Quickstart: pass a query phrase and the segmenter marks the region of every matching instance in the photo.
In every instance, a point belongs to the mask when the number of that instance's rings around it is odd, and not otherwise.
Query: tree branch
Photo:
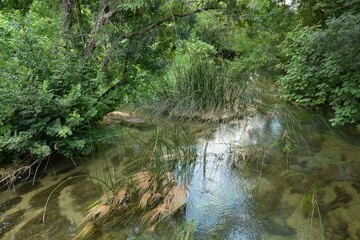
[[[181,14],[173,14],[169,15],[163,19],[144,28],[140,30],[125,34],[123,38],[123,39],[130,38],[136,36],[141,35],[147,32],[164,23],[170,20],[172,20],[176,18],[180,18],[195,14],[201,12],[210,10],[214,10],[213,9],[206,9],[197,9],[193,11],[187,13]]]
[[[151,24],[144,28],[136,31],[120,35],[112,45],[108,51],[108,52],[103,61],[102,68],[104,72],[106,71],[111,58],[112,53],[117,49],[117,44],[123,40],[145,34],[146,33],[166,22],[178,18],[182,18],[191,15],[199,13],[205,11],[214,10],[214,8],[207,8],[201,9],[199,8],[187,13],[179,14],[171,14],[160,20],[152,24]]]
[[[68,32],[70,29],[73,23],[73,14],[75,7],[75,0],[62,0],[61,2],[62,20],[63,26],[63,30],[64,32]]]
[[[102,0],[100,6],[100,11],[95,23],[95,25],[90,34],[90,36],[88,40],[84,49],[84,54],[83,58],[87,58],[94,51],[96,47],[96,41],[95,37],[96,35],[99,31],[101,27],[107,23],[110,18],[120,12],[120,9],[116,8],[112,10],[108,10],[110,6],[110,1],[108,0]]]
[[[111,58],[112,53],[117,49],[117,46],[120,41],[138,36],[146,33],[166,22],[177,18],[182,18],[193,14],[216,9],[214,8],[207,8],[201,9],[199,8],[187,13],[177,14],[171,14],[160,20],[142,29],[128,33],[120,35],[112,45],[103,61],[102,69],[104,73],[106,71]],[[124,84],[121,79],[120,81],[115,84],[107,90],[101,95],[99,99],[103,98],[111,92]]]

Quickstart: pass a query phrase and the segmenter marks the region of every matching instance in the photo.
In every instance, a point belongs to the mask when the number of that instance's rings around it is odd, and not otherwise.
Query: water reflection
[[[232,170],[229,162],[230,158],[237,157],[232,154],[237,147],[260,144],[265,132],[270,132],[272,137],[281,134],[281,126],[278,119],[263,118],[259,116],[255,116],[246,120],[235,122],[231,124],[221,125],[215,132],[210,140],[201,140],[200,145],[206,146],[199,149],[198,153],[200,157],[198,162],[195,167],[194,172],[189,188],[189,193],[188,204],[186,210],[186,219],[189,221],[194,221],[196,225],[196,239],[259,239],[264,230],[264,223],[258,219],[255,213],[254,208],[252,190],[256,181],[243,178],[238,172]],[[206,154],[206,161],[202,160]]]

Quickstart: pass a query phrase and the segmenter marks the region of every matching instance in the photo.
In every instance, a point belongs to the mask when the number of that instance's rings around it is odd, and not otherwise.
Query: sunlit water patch
[[[261,235],[266,231],[267,225],[256,213],[253,202],[256,201],[252,193],[258,179],[246,179],[238,172],[233,170],[230,163],[237,157],[234,153],[238,147],[260,144],[262,140],[260,137],[267,131],[271,131],[270,139],[281,133],[281,127],[277,118],[267,123],[268,119],[257,116],[246,120],[238,121],[222,125],[215,131],[211,139],[202,139],[199,144],[199,156],[198,161],[193,171],[192,179],[189,188],[189,192],[188,203],[186,209],[186,220],[195,222],[196,228],[195,235],[197,239],[260,239]]]

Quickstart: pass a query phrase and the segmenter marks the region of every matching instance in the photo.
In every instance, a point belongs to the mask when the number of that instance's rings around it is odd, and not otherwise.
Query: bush
[[[359,53],[360,47],[360,15],[348,13],[337,18],[331,19],[326,22],[326,26],[322,29],[318,27],[306,28],[297,27],[295,30],[289,33],[286,40],[283,45],[283,53],[287,60],[280,66],[286,74],[278,80],[278,84],[283,88],[282,97],[287,100],[296,102],[302,105],[315,107],[320,106],[330,106],[334,112],[334,117],[330,120],[333,125],[356,124],[360,123],[360,57]]]
[[[102,76],[94,63],[82,61],[79,57],[80,53],[59,35],[61,23],[54,20],[39,16],[32,11],[24,17],[15,13],[9,15],[0,13],[0,58],[0,156],[6,160],[16,161],[20,159],[41,160],[49,156],[52,152],[57,151],[61,154],[68,157],[76,151],[87,154],[91,149],[91,138],[86,137],[90,130],[106,112],[111,110],[115,104],[112,94],[103,96]]]

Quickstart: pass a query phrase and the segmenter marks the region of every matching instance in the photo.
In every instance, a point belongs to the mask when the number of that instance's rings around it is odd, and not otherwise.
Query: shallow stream
[[[257,114],[246,119],[236,120],[209,128],[199,139],[196,146],[197,157],[191,168],[186,209],[171,224],[175,225],[184,220],[194,227],[194,239],[237,239],[241,240],[328,239],[360,239],[360,136],[342,129],[331,129],[320,117],[306,113],[298,113],[304,116],[300,123],[291,124],[275,114],[264,116]],[[84,161],[77,168],[70,160],[51,163],[41,177],[34,181],[30,180],[22,182],[13,189],[0,193],[0,239],[70,239],[74,236],[86,210],[99,195],[99,183],[84,176],[89,174],[108,181],[109,173],[118,172],[124,173],[124,162],[129,161],[116,143],[108,147],[91,161]],[[174,231],[171,227],[161,226],[152,234],[143,234],[141,226],[134,225],[128,222],[123,226],[104,228],[96,239],[175,239]],[[145,136],[151,131],[131,129],[132,135]],[[45,217],[45,223],[42,222],[44,206],[50,194]],[[200,124],[203,129],[207,129],[207,124]],[[98,158],[107,159],[100,164]],[[135,152],[137,146],[131,146]],[[120,138],[115,141],[124,141]],[[69,180],[69,176],[75,177]]]

